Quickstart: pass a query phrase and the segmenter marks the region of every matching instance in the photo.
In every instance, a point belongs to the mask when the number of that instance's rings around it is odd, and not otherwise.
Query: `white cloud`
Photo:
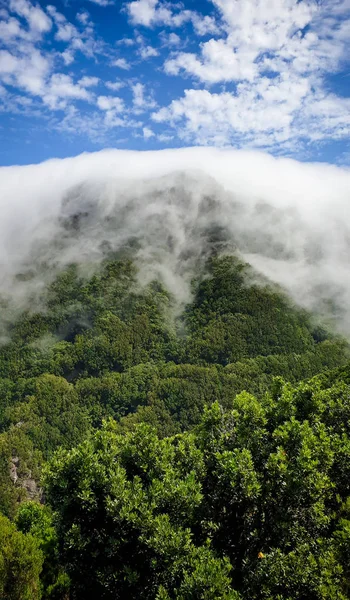
[[[165,134],[160,134],[156,136],[158,140],[159,141],[163,143],[166,143],[174,139],[174,136]]]
[[[144,85],[140,83],[136,83],[138,84],[133,85],[132,89],[134,97],[134,105],[141,108],[144,104]]]
[[[142,122],[135,121],[133,118],[130,118],[131,110],[125,106],[123,99],[116,96],[99,96],[97,99],[97,106],[104,114],[103,123],[100,124],[100,134],[105,133],[114,128],[121,128],[137,129],[143,126]]]
[[[97,86],[99,82],[99,78],[94,76],[83,76],[78,82],[79,85],[83,87],[93,87]]]
[[[55,36],[56,40],[60,41],[64,41],[67,42],[78,36],[78,33],[76,28],[70,23],[67,22],[63,24],[58,24],[58,28],[57,32]]]
[[[67,49],[61,53],[61,56],[66,66],[74,62],[74,52],[71,51],[73,50],[69,50]]]
[[[85,46],[88,40],[82,40],[82,35],[54,6],[48,5],[47,10],[50,17],[37,6],[25,0],[11,0],[10,5],[11,10],[27,21],[29,29],[23,29],[18,20],[10,17],[5,23],[7,30],[11,29],[12,36],[6,36],[7,49],[0,50],[0,78],[3,84],[27,93],[37,101],[41,100],[45,106],[52,110],[65,110],[70,102],[80,100],[91,102],[93,96],[87,88],[97,84],[98,78],[84,76],[76,83],[70,74],[55,72],[58,57],[62,58],[65,65],[73,63],[75,49],[82,43],[82,51],[89,52]],[[52,20],[57,28],[55,36],[58,41],[68,43],[67,48],[61,53],[53,51],[49,52],[42,49],[40,35],[52,28]],[[19,97],[14,97],[14,107],[23,100]]]
[[[174,47],[179,46],[182,42],[182,41],[179,35],[178,35],[174,32],[167,33],[164,31],[160,33],[160,38],[164,46]]]
[[[214,5],[219,9],[222,14],[228,32],[234,32],[237,40],[244,40],[248,37],[260,47],[262,42],[268,47],[272,45],[281,45],[293,28],[299,29],[305,27],[309,21],[317,6],[314,2],[305,1],[299,2],[295,0],[283,0],[268,2],[265,0],[247,0],[243,3],[236,0],[211,0]]]
[[[309,308],[319,307],[323,300],[330,300],[339,311],[332,310],[332,314],[343,333],[350,334],[348,258],[350,250],[350,221],[344,217],[348,211],[350,176],[349,170],[327,165],[299,163],[293,160],[277,159],[262,153],[202,148],[189,148],[160,152],[105,151],[98,153],[86,153],[71,159],[48,161],[39,165],[0,169],[0,197],[2,201],[2,217],[0,221],[0,256],[3,260],[0,290],[14,308],[22,301],[27,306],[42,293],[43,262],[49,266],[45,276],[54,276],[73,261],[90,266],[104,259],[104,252],[99,253],[101,239],[110,241],[112,251],[118,252],[130,238],[140,240],[139,248],[147,248],[146,260],[140,261],[141,276],[157,276],[171,284],[171,290],[180,301],[188,300],[195,267],[207,241],[205,231],[214,225],[226,232],[228,241],[236,241],[245,258],[274,281],[283,285],[296,302]],[[92,201],[95,206],[95,227],[84,227],[68,236],[62,225],[62,205],[66,215],[85,211]],[[103,115],[82,119],[70,109],[71,121],[64,119],[64,125],[71,132],[92,130],[98,135]],[[34,278],[27,282],[16,279],[16,274],[31,266]],[[59,240],[65,232],[65,243],[58,262],[55,240]],[[208,196],[213,200],[208,212]],[[188,258],[184,270],[184,253]],[[240,243],[244,235],[244,246]]]
[[[74,136],[80,135],[90,139],[94,143],[102,146],[111,143],[109,135],[112,128],[117,127],[123,127],[126,122],[112,110],[108,111],[100,110],[87,113],[78,110],[74,105],[70,104],[67,108],[63,117],[58,120],[53,119],[50,124],[52,128],[56,129],[58,132]],[[113,136],[113,143],[117,143],[120,141]]]
[[[135,43],[136,42],[132,39],[130,38],[123,38],[117,41],[118,46],[119,45],[123,45],[129,47],[134,45]]]
[[[169,59],[165,64],[165,70],[167,74],[178,75],[182,70],[190,74],[207,83],[217,83],[223,81],[232,81],[245,79],[252,80],[258,75],[258,67],[254,61],[255,57],[248,49],[244,51],[237,51],[225,40],[216,40],[212,39],[202,46],[202,55],[199,59],[195,54],[189,53],[181,53],[174,59]]]
[[[45,33],[51,30],[52,25],[52,21],[48,16],[39,6],[35,6],[27,0],[10,0],[9,6],[11,11],[26,19],[28,23],[31,30],[40,33]]]
[[[90,17],[89,13],[86,11],[80,11],[76,16],[77,20],[84,25],[87,25],[89,21]]]
[[[139,52],[142,59],[145,60],[149,58],[158,56],[159,54],[158,50],[150,46],[143,46],[145,47],[141,47]]]
[[[66,17],[50,4],[47,9],[55,24],[57,29],[55,36],[55,40],[67,44],[66,49],[61,54],[65,64],[70,64],[74,61],[76,53],[81,52],[85,57],[92,58],[99,54],[105,55],[105,44],[95,39],[93,24],[89,20],[88,12],[78,13],[77,18],[80,24],[78,28],[66,19]]]
[[[167,2],[161,2],[158,0],[134,0],[125,6],[132,24],[147,27],[152,27],[158,25],[163,25],[175,27],[180,27],[187,22],[192,22],[195,30],[197,34],[202,35],[209,33],[213,33],[217,31],[217,27],[213,18],[209,16],[203,16],[191,10],[183,9],[181,4],[171,4]]]
[[[139,34],[135,37],[135,41],[138,45],[138,47],[137,51],[139,55],[143,60],[147,60],[149,58],[154,57],[159,55],[159,51],[155,48],[147,44],[143,36]]]
[[[136,25],[142,25],[147,27],[151,25],[156,19],[156,7],[158,3],[158,0],[136,0],[128,4],[127,9],[131,19],[132,23]]]
[[[28,46],[23,46],[21,54],[15,55],[5,50],[0,51],[0,71],[4,83],[12,86],[16,86],[34,95],[41,95],[45,88],[45,81],[50,69],[50,61],[37,50],[30,48],[30,52],[28,52]]]
[[[118,80],[114,82],[110,81],[103,82],[108,89],[115,91],[117,91],[121,89],[126,85],[125,82],[119,81]]]
[[[12,55],[6,50],[0,50],[0,73],[7,74],[13,74],[16,70],[18,66],[18,59]]]
[[[65,23],[67,22],[65,16],[61,13],[58,12],[55,6],[51,5],[46,6],[46,10],[56,23]]]
[[[7,112],[16,112],[19,105],[32,104],[32,114],[39,114],[40,101],[51,111],[61,110],[68,111],[70,105],[77,101],[93,102],[94,95],[90,89],[99,84],[99,78],[94,76],[73,77],[71,73],[62,73],[57,70],[59,59],[67,66],[73,63],[77,50],[92,58],[96,52],[103,52],[102,46],[95,41],[93,29],[85,17],[80,19],[83,25],[78,28],[71,23],[52,5],[46,6],[47,14],[33,2],[26,0],[11,0],[9,7],[17,17],[4,13],[4,20],[0,22],[0,32],[5,48],[0,50],[0,86],[10,86],[6,107]],[[60,52],[56,50],[45,50],[41,43],[42,35],[52,28],[54,22],[55,28],[52,34],[58,42],[65,44],[66,48]],[[21,93],[27,93],[30,97],[23,97]]]
[[[25,41],[29,43],[33,43],[40,42],[43,35],[50,31],[52,26],[52,22],[48,15],[38,7],[31,4],[26,0],[11,0],[9,7],[14,14],[10,15],[7,11],[3,11],[0,15],[0,41],[3,46],[15,46],[20,41]],[[23,24],[23,18],[26,22]]]
[[[149,128],[148,127],[144,127],[143,130],[143,135],[144,139],[149,140],[147,139],[151,139],[150,138],[155,136],[154,132]]]
[[[208,15],[200,15],[197,13],[192,13],[191,19],[195,32],[196,33],[201,36],[204,36],[208,34],[215,34],[220,32],[219,28],[214,18]]]
[[[87,0],[89,1],[100,6],[105,7],[109,5],[110,5],[114,4],[114,0]]]
[[[113,110],[117,110],[115,111],[122,112],[124,109],[124,103],[122,99],[118,97],[112,96],[99,96],[97,99],[97,106],[102,110],[108,111]]]
[[[12,54],[6,50],[0,51],[0,76],[5,84],[15,87],[41,99],[43,103],[53,110],[62,109],[66,107],[68,101],[72,99],[91,101],[91,95],[86,88],[93,78],[82,78],[78,83],[74,83],[72,77],[68,75],[60,73],[51,74],[52,65],[51,61],[37,50],[31,47],[29,53],[27,45],[22,48],[19,46],[17,55]]]
[[[144,128],[153,131],[152,122],[162,123],[163,130],[156,134],[158,141],[165,143],[173,137],[183,143],[212,144],[228,144],[265,147],[281,152],[297,151],[311,143],[316,145],[327,139],[343,139],[349,135],[349,100],[331,92],[332,83],[327,82],[328,75],[337,73],[347,63],[350,35],[350,0],[208,0],[206,7],[212,5],[213,13],[204,14],[188,9],[194,5],[188,0],[182,2],[162,0],[134,0],[126,3],[114,2],[115,10],[122,9],[136,29],[126,31],[124,37],[111,43],[98,37],[89,13],[81,9],[71,23],[55,6],[34,0],[7,0],[8,10],[0,10],[0,83],[8,112],[15,111],[26,104],[46,118],[50,111],[64,110],[67,117],[66,124],[80,121],[74,105],[85,101],[87,110],[104,131],[117,126],[129,126],[138,129],[140,137]],[[145,80],[140,61],[159,56],[164,55],[164,74],[179,78],[175,86],[163,84],[166,105],[158,108],[154,95],[140,82]],[[114,80],[110,73],[110,66],[135,73],[135,78],[124,77],[125,81]],[[161,26],[158,47],[140,28]],[[112,94],[129,85],[132,99],[125,89],[122,119],[118,102]],[[105,97],[93,92],[96,85],[105,85]],[[175,29],[190,24],[196,36],[188,35],[188,28]],[[147,81],[154,83],[147,64]],[[94,4],[107,5],[109,0],[97,0]],[[153,111],[151,123],[146,118],[147,111]],[[82,74],[97,73],[98,77]],[[202,41],[197,36],[207,36]]]
[[[6,20],[0,21],[0,38],[2,41],[2,43],[10,43],[20,38],[23,39],[30,39],[30,34],[22,28],[20,22],[15,18],[6,16]]]
[[[67,99],[76,99],[80,100],[91,101],[92,97],[90,92],[86,90],[80,82],[74,83],[71,77],[65,74],[57,74],[52,75],[43,96],[43,100],[50,108],[55,109],[59,108],[60,109],[65,108]]]
[[[134,111],[135,114],[139,114],[146,110],[155,108],[156,104],[154,100],[151,96],[147,96],[145,92],[145,85],[138,82],[132,86],[133,99]]]
[[[308,3],[294,0],[281,0],[277,3],[264,0],[247,0],[243,3],[229,0],[211,0],[222,12],[223,26],[227,34],[219,39],[211,39],[202,45],[200,54],[190,53],[180,53],[176,58],[168,60],[165,65],[166,71],[171,74],[179,74],[182,70],[206,83],[217,83],[223,81],[252,80],[259,76],[267,65],[266,61],[270,60],[269,69],[273,68],[273,61],[278,60],[276,71],[280,71],[282,67],[289,68],[290,61],[298,61],[308,67],[309,50],[317,41],[317,36],[310,34],[303,36],[299,32],[311,22],[315,12],[314,6]],[[274,58],[267,58],[266,53]]]
[[[347,48],[345,41],[350,39],[350,3],[337,0],[331,5],[327,0],[321,4],[306,1],[282,0],[271,2],[264,0],[211,0],[223,17],[220,25],[221,37],[201,44],[198,52],[179,52],[165,60],[164,69],[168,75],[192,77],[208,86],[215,84],[229,84],[231,88],[212,93],[206,89],[186,89],[183,97],[173,100],[170,105],[153,114],[153,120],[160,122],[172,122],[183,140],[197,143],[236,144],[288,148],[302,144],[303,138],[311,140],[344,137],[350,134],[349,123],[349,100],[330,94],[324,86],[323,76],[337,70],[346,56]],[[336,12],[341,13],[341,21],[333,16]]]
[[[122,69],[125,70],[129,70],[131,67],[131,65],[127,62],[125,58],[120,58],[113,61],[112,61],[111,65]]]
[[[14,113],[20,111],[24,114],[48,117],[51,111],[64,111],[64,115],[59,122],[53,118],[52,127],[71,133],[80,131],[94,139],[103,138],[111,128],[120,127],[140,128],[143,124],[133,119],[131,115],[156,106],[155,102],[145,95],[142,99],[140,93],[132,102],[126,113],[123,100],[114,96],[95,96],[92,89],[100,84],[100,77],[82,74],[77,63],[75,74],[59,71],[74,62],[78,51],[90,59],[99,54],[105,55],[110,65],[114,52],[113,48],[95,39],[94,30],[88,12],[78,13],[75,24],[69,22],[65,16],[52,5],[46,5],[46,13],[29,0],[11,0],[12,15],[4,10],[1,15],[0,28],[1,42],[6,46],[0,49],[0,84],[2,109]],[[41,44],[42,35],[50,29],[52,38],[59,44],[48,50]],[[123,81],[106,81],[106,87],[114,92],[127,84]],[[115,60],[114,65],[125,70],[129,70],[130,64],[123,58]],[[87,111],[84,117],[84,109],[76,103],[85,102]],[[151,46],[144,49],[147,55],[152,55]],[[91,130],[87,127],[91,120]]]
[[[321,96],[311,92],[308,80],[290,80],[280,77],[273,80],[262,78],[254,88],[248,84],[239,84],[236,95],[227,92],[219,93],[211,93],[207,90],[186,90],[184,97],[173,101],[169,107],[161,109],[152,116],[156,122],[173,123],[174,127],[179,128],[184,140],[204,144],[210,143],[222,145],[239,143],[255,147],[279,147],[297,145],[302,138],[316,139],[344,137],[350,135],[350,99],[340,99],[333,95]]]

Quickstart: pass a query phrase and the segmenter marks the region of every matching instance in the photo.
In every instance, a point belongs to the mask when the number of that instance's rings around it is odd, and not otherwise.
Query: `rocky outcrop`
[[[12,456],[10,460],[9,474],[12,481],[15,486],[23,489],[26,493],[27,498],[31,500],[35,499],[41,501],[42,497],[42,489],[38,485],[36,480],[32,476],[31,470],[27,469],[21,474],[21,469],[20,458],[17,456]]]

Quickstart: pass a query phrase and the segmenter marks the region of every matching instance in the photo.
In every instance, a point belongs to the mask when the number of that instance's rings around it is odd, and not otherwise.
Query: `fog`
[[[131,248],[139,267],[141,284],[155,277],[162,280],[174,295],[180,307],[190,300],[190,281],[204,259],[213,240],[226,252],[237,252],[258,271],[283,288],[296,303],[320,314],[346,336],[350,337],[350,308],[348,300],[350,289],[349,253],[350,249],[350,170],[323,164],[307,164],[254,152],[200,148],[188,148],[153,152],[138,152],[111,150],[21,167],[0,168],[0,296],[15,310],[42,308],[42,292],[58,271],[73,262],[79,263],[82,271],[91,272],[109,252]]]

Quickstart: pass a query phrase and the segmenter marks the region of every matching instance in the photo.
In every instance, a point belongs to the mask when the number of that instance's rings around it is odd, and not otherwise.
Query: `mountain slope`
[[[159,280],[143,282],[130,249],[104,259],[101,268],[86,272],[76,263],[61,271],[41,293],[40,305],[13,317],[0,352],[0,509],[42,553],[32,568],[33,582],[26,597],[84,599],[89,592],[100,598],[240,598],[347,598],[346,546],[349,442],[348,437],[348,343],[323,328],[314,316],[292,304],[277,287],[261,277],[235,254],[225,254],[216,232],[191,281],[192,297],[184,309]],[[8,569],[17,570],[11,558]],[[6,569],[0,579],[11,577]],[[6,525],[13,536],[19,533]],[[296,383],[317,376],[308,383]],[[115,421],[101,424],[111,416]]]

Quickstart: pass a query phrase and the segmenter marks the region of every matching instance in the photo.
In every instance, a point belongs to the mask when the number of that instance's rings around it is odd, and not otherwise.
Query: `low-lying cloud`
[[[0,168],[0,296],[19,309],[38,307],[46,284],[66,265],[76,262],[86,269],[95,268],[108,252],[133,247],[143,281],[156,277],[162,280],[182,304],[190,299],[190,280],[208,249],[208,241],[218,236],[230,251],[235,249],[260,272],[281,286],[300,305],[332,317],[338,330],[350,337],[350,280],[349,263],[350,241],[350,213],[349,208],[350,170],[324,164],[307,164],[254,152],[197,148],[151,152],[139,152],[110,150],[22,167]]]

